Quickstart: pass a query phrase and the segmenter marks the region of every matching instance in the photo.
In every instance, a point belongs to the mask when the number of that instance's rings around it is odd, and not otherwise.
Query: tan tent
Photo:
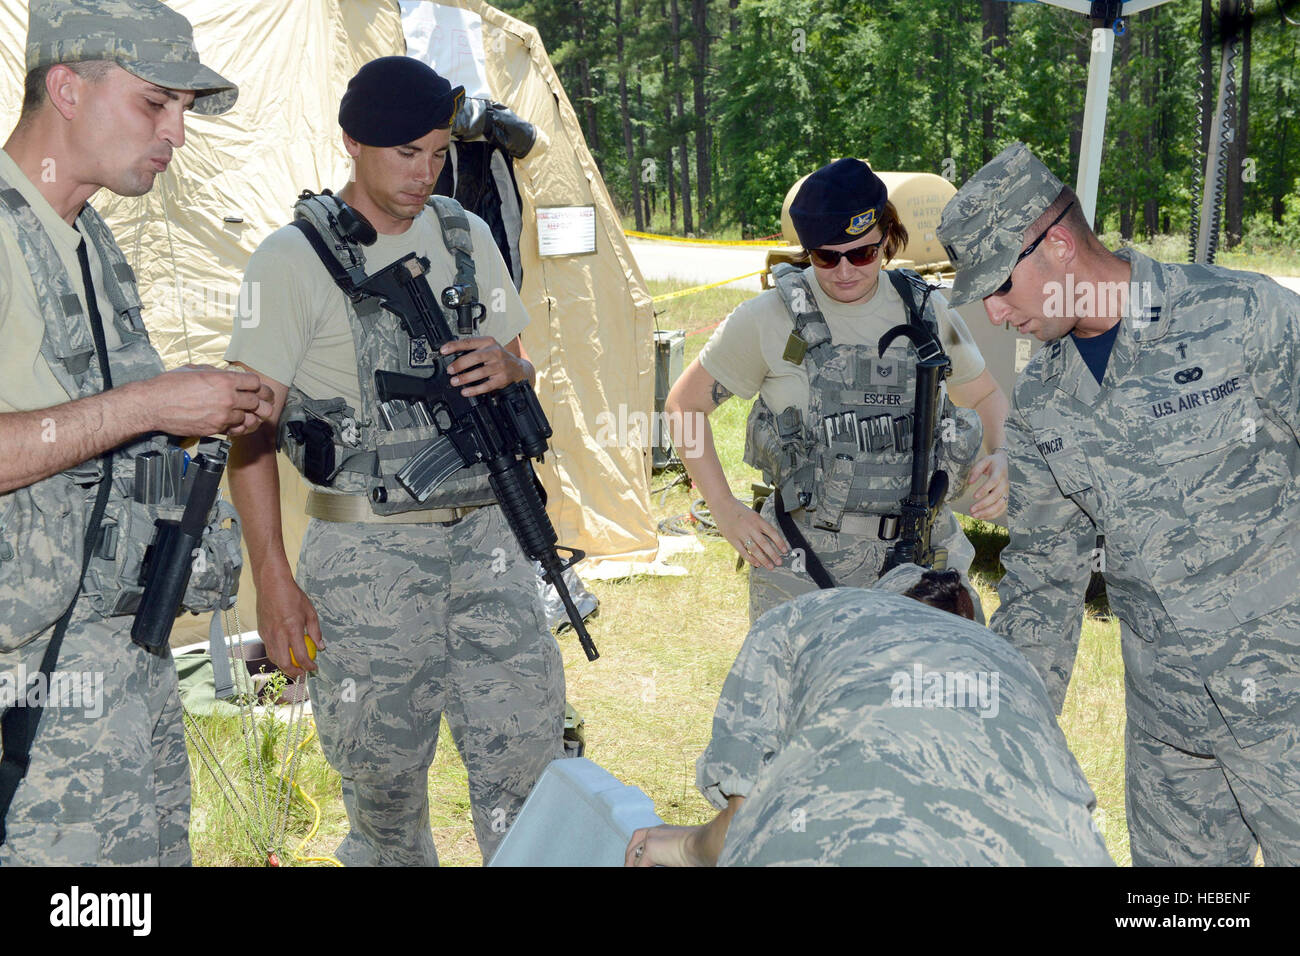
[[[189,361],[219,363],[229,336],[244,265],[259,241],[290,218],[292,203],[300,189],[343,185],[350,169],[339,140],[336,108],[349,76],[373,57],[407,52],[402,20],[434,14],[478,21],[490,94],[541,131],[537,148],[513,165],[524,208],[520,253],[524,275],[522,295],[532,320],[523,341],[539,372],[538,395],[554,429],[553,451],[540,471],[550,499],[549,510],[561,541],[598,557],[650,561],[658,551],[649,509],[649,436],[634,434],[612,445],[598,441],[601,410],[649,413],[653,400],[652,310],[649,296],[622,234],[619,220],[537,31],[478,0],[453,0],[445,5],[378,0],[296,0],[292,2],[231,4],[217,0],[171,0],[171,5],[191,20],[204,61],[240,85],[239,104],[223,117],[189,116],[186,145],[149,195],[127,200],[102,191],[93,201],[106,214],[140,278],[151,336],[170,366]],[[596,254],[540,258],[536,222],[538,207],[594,208]],[[5,129],[13,127],[20,101],[27,5],[23,0],[0,0],[0,68],[8,94],[3,99]],[[302,485],[283,462],[287,545],[294,560],[306,519],[289,518],[301,514]],[[250,588],[240,605],[251,613]]]

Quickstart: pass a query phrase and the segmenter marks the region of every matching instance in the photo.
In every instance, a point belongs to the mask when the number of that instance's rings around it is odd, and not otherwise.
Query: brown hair
[[[45,84],[48,73],[56,64],[50,64],[28,72],[24,80],[24,95],[20,116],[20,122],[28,118],[44,105],[47,99]],[[90,60],[78,62],[62,64],[86,80],[97,83],[105,77],[115,62],[108,60]]]
[[[955,568],[941,571],[926,571],[918,582],[906,591],[904,595],[932,607],[952,613],[970,620],[974,620],[974,608],[970,594],[962,583],[960,574]]]
[[[1040,235],[1069,205],[1073,203],[1059,224],[1063,226],[1085,245],[1101,246],[1100,241],[1084,216],[1081,203],[1075,191],[1070,186],[1064,186],[1056,198],[1027,231],[1023,241],[1028,242],[1031,238]]]
[[[897,209],[892,202],[887,200],[880,221],[880,226],[884,240],[882,259],[886,264],[905,248],[909,240],[908,232],[902,223]]]

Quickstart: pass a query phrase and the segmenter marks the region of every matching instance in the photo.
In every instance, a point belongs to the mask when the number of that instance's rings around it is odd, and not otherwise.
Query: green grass
[[[197,731],[220,757],[221,771],[214,776],[199,754],[207,748],[196,742],[193,729],[188,733],[193,797],[191,840],[195,866],[262,866],[266,861],[258,845],[276,845],[269,837],[273,830],[288,833],[281,856],[283,864],[293,865],[293,855],[309,831],[316,815],[301,798],[286,799],[286,788],[278,781],[289,738],[288,726],[267,716],[257,717],[256,753],[251,772],[244,726],[236,716],[202,716],[197,718]],[[301,852],[303,856],[328,856],[347,832],[338,774],[327,764],[314,735],[301,749],[294,778],[303,791],[322,806],[319,831]],[[236,786],[244,805],[236,806],[222,793],[226,776]],[[288,810],[287,825],[278,822]]]
[[[1300,256],[1294,248],[1278,243],[1246,241],[1235,250],[1227,250],[1221,243],[1215,256],[1215,264],[1229,268],[1278,276],[1300,276]],[[1184,263],[1188,261],[1189,240],[1185,234],[1160,234],[1149,240],[1136,241],[1128,244],[1154,259],[1172,263]],[[1116,249],[1122,244],[1117,232],[1101,234],[1100,239],[1107,248]]]
[[[719,538],[702,536],[704,552],[681,557],[684,577],[649,577],[589,584],[602,605],[590,628],[602,658],[589,664],[571,634],[559,636],[565,662],[568,698],[586,720],[587,755],[623,781],[645,791],[667,823],[696,824],[710,819],[714,812],[694,787],[694,763],[710,739],[712,716],[720,689],[747,631],[747,572],[735,570],[735,552]],[[1123,694],[1117,623],[1090,612],[1060,726],[1099,799],[1099,824],[1116,862],[1128,863],[1128,844],[1123,805]],[[441,861],[449,866],[480,864],[470,816],[465,773],[444,723],[429,785],[431,820]],[[192,761],[195,783],[193,848],[198,865],[258,865],[261,859],[247,847],[238,819],[226,808],[206,770]],[[723,288],[662,303],[659,327],[687,330],[686,360],[689,364],[707,339],[708,329],[755,291]],[[315,738],[303,750],[300,784],[322,806],[321,828],[304,855],[327,855],[347,832],[337,775],[326,765]],[[750,404],[733,398],[711,416],[722,463],[734,492],[745,501],[758,474],[741,462],[744,422]],[[973,575],[988,614],[996,607],[997,554],[1007,538],[1002,528],[962,519],[978,549]],[[681,484],[651,498],[654,520],[687,513],[695,494]],[[206,718],[229,767],[243,762],[237,722]],[[297,800],[289,829],[291,851],[310,828],[312,814]],[[653,282],[652,295],[685,286]],[[652,479],[654,490],[670,483],[669,475]]]
[[[1087,605],[1077,658],[1059,723],[1069,745],[1098,799],[1094,818],[1117,865],[1129,865],[1130,859],[1124,804],[1124,731],[1125,725],[1124,680],[1118,619],[1111,616],[1103,594]],[[977,553],[970,572],[988,617],[1000,604],[995,588],[1004,571],[997,558],[1007,541],[1006,529],[962,515],[958,518]]]

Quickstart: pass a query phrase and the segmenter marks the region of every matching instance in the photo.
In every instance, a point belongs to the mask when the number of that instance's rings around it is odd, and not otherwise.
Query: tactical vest
[[[102,460],[97,458],[0,497],[0,652],[14,650],[36,637],[62,615],[76,594],[87,522],[103,476]],[[40,353],[71,400],[101,393],[104,383],[95,352],[90,320],[52,240],[23,194],[0,176],[0,218],[16,237],[46,322]],[[139,581],[145,551],[153,539],[157,518],[180,518],[184,505],[145,505],[133,500],[137,455],[166,448],[166,436],[151,436],[114,450],[110,492],[99,541],[84,578],[83,597],[104,617],[134,613],[144,590]],[[143,324],[135,275],[101,217],[87,203],[76,220],[87,244],[96,250],[102,266],[104,295],[112,309],[111,321],[120,342],[107,356],[114,387],[151,378],[164,371]],[[204,538],[204,561],[197,560],[183,606],[195,612],[232,605],[242,559],[236,513],[227,502],[218,502]]]
[[[354,341],[362,409],[354,410],[341,398],[313,399],[291,386],[280,423],[277,445],[310,483],[338,492],[365,495],[377,515],[495,503],[487,466],[479,462],[448,477],[422,504],[410,496],[395,477],[415,454],[440,436],[432,422],[391,428],[382,413],[374,379],[377,369],[425,377],[434,375],[434,356],[426,340],[408,337],[397,317],[383,308],[376,297],[354,294],[344,287],[348,300],[347,314]],[[365,261],[362,245],[344,234],[337,217],[342,204],[327,192],[319,195],[304,194],[295,206],[295,219],[307,223],[323,241],[316,249],[319,256],[331,254],[354,283],[365,278]],[[474,286],[473,250],[467,215],[457,202],[446,197],[434,196],[429,202],[438,219],[444,243],[456,259],[456,284]],[[457,322],[453,315],[447,323],[454,331]]]
[[[760,397],[755,400],[747,422],[744,461],[761,471],[766,481],[782,490],[782,500],[787,510],[806,509],[816,527],[838,532],[844,513],[895,515],[910,486],[917,355],[905,337],[879,357],[875,345],[837,346],[801,268],[781,263],[771,273],[794,328],[783,360],[802,365],[809,376],[810,394],[808,422],[797,405],[775,414]],[[950,501],[959,498],[982,443],[982,425],[974,411],[954,407],[945,394],[932,455],[931,472],[943,467],[950,475]],[[923,322],[932,335],[939,337],[938,321],[927,295],[920,306],[916,301],[927,285],[916,273],[881,270],[897,288],[913,322]]]

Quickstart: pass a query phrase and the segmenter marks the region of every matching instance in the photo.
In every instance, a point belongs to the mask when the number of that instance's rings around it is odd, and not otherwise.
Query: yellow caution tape
[[[709,289],[715,288],[742,279],[762,274],[765,270],[760,269],[743,275],[726,279],[713,283],[676,291],[652,297],[652,302],[656,303],[685,296]]]
[[[647,233],[631,230],[624,230],[624,235],[643,239],[686,243],[705,244],[729,246],[750,246],[755,245],[770,246],[784,244],[778,239],[734,240],[717,240],[681,237]]]

